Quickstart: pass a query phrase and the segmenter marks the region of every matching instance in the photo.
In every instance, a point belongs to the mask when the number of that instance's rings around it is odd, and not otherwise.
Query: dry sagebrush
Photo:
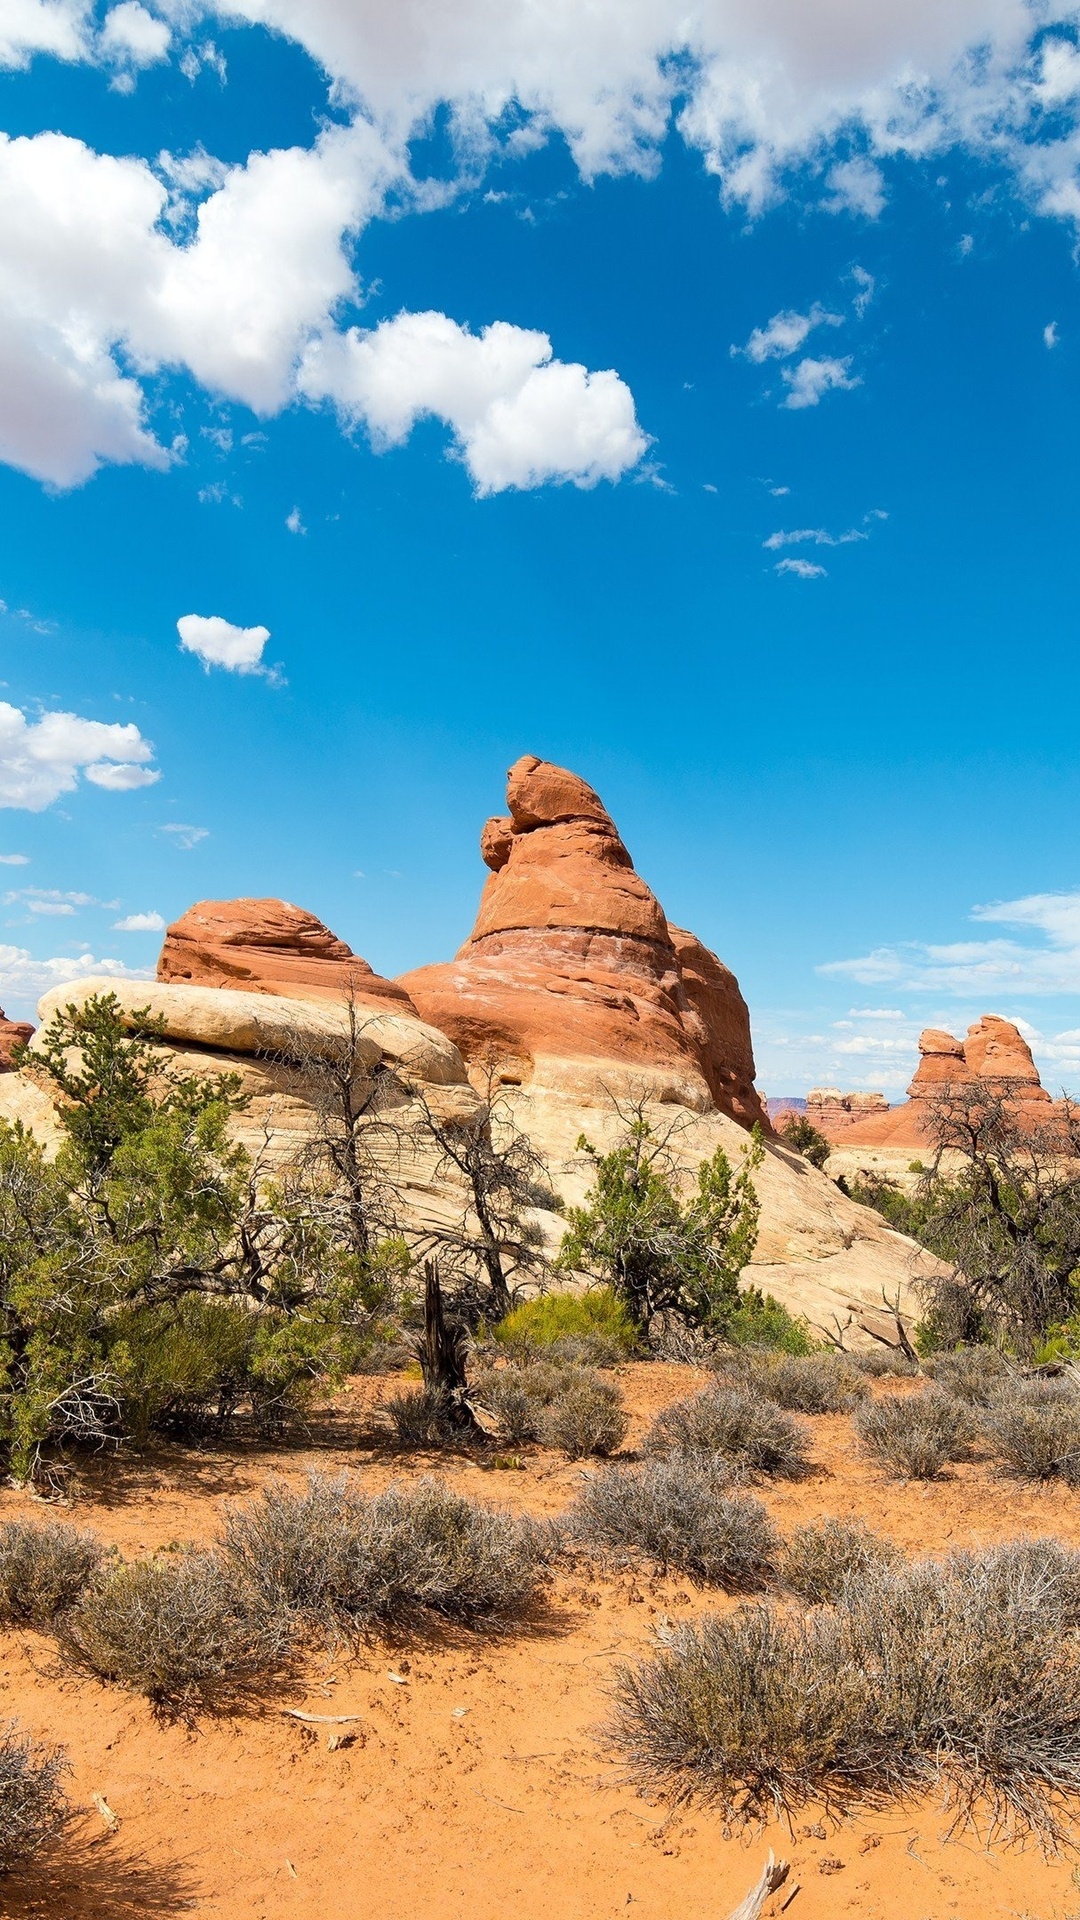
[[[967,1406],[934,1387],[909,1395],[893,1396],[863,1405],[855,1414],[854,1427],[864,1450],[881,1463],[894,1478],[929,1479],[938,1477],[945,1465],[964,1456],[978,1428]]]
[[[804,1355],[795,1355],[752,1347],[722,1349],[713,1363],[720,1379],[761,1394],[787,1410],[809,1414],[849,1412],[869,1391],[866,1379],[843,1354],[826,1350]]]
[[[816,1605],[837,1602],[851,1581],[858,1579],[874,1568],[894,1562],[899,1556],[899,1551],[890,1541],[874,1533],[859,1521],[850,1522],[832,1518],[797,1528],[779,1552],[777,1570],[780,1583],[806,1603]]]
[[[1051,1542],[1021,1542],[936,1563],[872,1566],[847,1583],[835,1604],[799,1616],[760,1604],[667,1631],[654,1656],[617,1674],[611,1735],[639,1779],[680,1799],[701,1796],[737,1820],[795,1811],[812,1797],[837,1808],[939,1789],[951,1807],[956,1825],[979,1820],[999,1835],[1035,1832],[1050,1844],[1065,1838],[1070,1807],[1080,1793],[1080,1557]]]
[[[805,1470],[808,1459],[806,1430],[787,1413],[744,1388],[716,1385],[691,1398],[674,1403],[657,1416],[644,1441],[644,1451],[651,1456],[678,1453],[714,1455],[748,1471],[795,1476]]]
[[[648,1461],[638,1469],[610,1467],[588,1482],[569,1513],[567,1525],[572,1540],[610,1552],[642,1554],[665,1570],[673,1568],[730,1590],[753,1590],[765,1584],[774,1566],[780,1542],[760,1502],[731,1491],[731,1475],[709,1458],[677,1455]]]
[[[513,1447],[533,1440],[560,1449],[570,1458],[613,1454],[625,1439],[628,1423],[619,1387],[588,1368],[545,1361],[529,1364],[491,1370],[477,1380],[474,1398],[496,1418],[501,1437]]]
[[[63,1522],[41,1522],[11,1521],[0,1527],[0,1620],[45,1629],[74,1604],[105,1559],[105,1547],[95,1535]]]
[[[223,1551],[268,1614],[319,1628],[359,1628],[410,1621],[427,1612],[471,1622],[504,1620],[529,1610],[555,1547],[551,1531],[534,1521],[481,1507],[428,1478],[409,1490],[395,1487],[371,1497],[347,1479],[313,1475],[304,1493],[281,1486],[268,1487],[254,1504],[229,1514],[223,1538]]]
[[[35,1742],[12,1722],[0,1728],[0,1873],[6,1873],[56,1839],[71,1816],[62,1784],[70,1768],[63,1751]]]

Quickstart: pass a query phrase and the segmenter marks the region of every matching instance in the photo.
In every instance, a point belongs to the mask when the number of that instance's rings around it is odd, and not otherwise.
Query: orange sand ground
[[[58,1671],[50,1642],[29,1632],[6,1635],[0,1715],[69,1748],[73,1802],[86,1810],[49,1864],[23,1868],[0,1888],[2,1920],[155,1920],[182,1912],[224,1920],[724,1920],[756,1879],[770,1845],[794,1867],[764,1911],[807,1920],[850,1914],[892,1920],[977,1920],[1013,1915],[1058,1920],[1080,1913],[1070,1860],[1044,1861],[1037,1848],[984,1850],[976,1835],[946,1842],[941,1809],[921,1803],[824,1826],[810,1809],[796,1827],[727,1838],[714,1811],[666,1809],[626,1785],[597,1735],[612,1663],[645,1650],[657,1621],[735,1604],[680,1580],[616,1573],[558,1578],[545,1627],[522,1635],[467,1634],[313,1660],[300,1686],[244,1716],[204,1719],[194,1728],[160,1722],[144,1703],[96,1680]],[[151,1460],[112,1462],[81,1478],[71,1507],[50,1510],[93,1526],[129,1554],[214,1535],[224,1500],[248,1498],[274,1473],[299,1481],[309,1468],[355,1467],[370,1487],[425,1469],[482,1500],[551,1515],[567,1506],[584,1470],[542,1450],[526,1456],[524,1470],[500,1470],[438,1455],[394,1456],[349,1442],[388,1383],[363,1379],[338,1404],[306,1449],[164,1449]],[[859,1457],[846,1417],[812,1419],[815,1474],[805,1481],[761,1490],[782,1530],[815,1516],[858,1515],[914,1552],[1050,1532],[1080,1546],[1080,1495],[1014,1486],[975,1462],[935,1485],[891,1485]],[[692,1368],[639,1365],[621,1370],[636,1441],[655,1412],[702,1382]],[[361,1716],[354,1744],[328,1751],[328,1732],[282,1717],[282,1704]],[[27,1495],[4,1493],[3,1514],[45,1514]],[[92,1803],[101,1794],[121,1822],[111,1834]]]

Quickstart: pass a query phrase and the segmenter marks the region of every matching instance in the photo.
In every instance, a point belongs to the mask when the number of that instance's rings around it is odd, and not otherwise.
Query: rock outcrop
[[[827,1137],[840,1140],[843,1147],[880,1147],[906,1151],[924,1148],[929,1142],[927,1119],[932,1099],[945,1087],[987,1086],[1005,1099],[1020,1123],[1033,1126],[1050,1122],[1055,1111],[1049,1094],[1043,1087],[1030,1050],[1015,1024],[990,1013],[971,1025],[964,1040],[939,1029],[925,1029],[918,1042],[920,1058],[905,1103],[864,1118],[841,1133],[830,1131]]]
[[[490,1060],[504,1081],[575,1089],[633,1090],[701,1112],[717,1107],[744,1125],[770,1125],[755,1087],[748,1013],[734,976],[695,936],[669,924],[659,902],[639,874],[600,798],[578,775],[527,755],[510,770],[507,791],[509,814],[489,820],[481,833],[481,853],[490,870],[473,931],[453,962],[421,968],[399,979],[424,1018],[451,1036],[468,1061]]]
[[[397,1006],[415,1013],[403,988],[379,975],[311,913],[278,899],[240,899],[198,902],[168,928],[157,968],[158,980],[168,983],[338,1000],[349,990],[359,1004]]]
[[[814,1088],[807,1095],[805,1117],[826,1139],[832,1139],[841,1136],[873,1116],[889,1113],[889,1104],[883,1093],[855,1091],[844,1093],[834,1088]]]
[[[362,1075],[387,1066],[407,1085],[419,1088],[431,1109],[447,1119],[471,1117],[478,1105],[456,1046],[400,1005],[368,1010],[351,1037],[347,1007],[321,996],[300,997],[223,988],[88,977],[48,992],[39,1003],[40,1036],[56,1012],[70,1004],[80,1006],[95,994],[113,994],[133,1028],[136,1014],[147,1010],[161,1025],[160,1055],[163,1072],[237,1074],[247,1104],[235,1119],[235,1135],[254,1152],[287,1158],[310,1134],[314,1123],[307,1063],[349,1039]],[[34,1069],[35,1042],[31,1042],[24,1073],[11,1076],[0,1085],[0,1118],[23,1119],[51,1150],[59,1137],[45,1079]]]
[[[14,1065],[13,1053],[16,1048],[29,1042],[35,1030],[31,1023],[13,1021],[8,1019],[2,1008],[0,1008],[0,1073],[13,1071]]]
[[[466,1075],[491,1059],[502,1087],[502,1100],[545,1163],[552,1186],[567,1203],[581,1199],[595,1175],[595,1162],[578,1146],[582,1133],[602,1152],[624,1126],[610,1094],[633,1092],[688,1177],[720,1145],[736,1165],[755,1121],[772,1134],[756,1089],[747,1009],[733,974],[693,935],[671,925],[633,863],[599,797],[572,773],[528,757],[510,771],[508,815],[488,822],[481,843],[490,872],[474,932],[453,963],[420,969],[396,983],[381,979],[315,916],[276,900],[203,901],[169,928],[155,983],[86,978],[44,996],[38,1011],[44,1024],[61,1005],[113,992],[131,1019],[145,1006],[162,1021],[161,1066],[189,1073],[235,1071],[248,1104],[234,1119],[236,1136],[261,1157],[285,1160],[310,1141],[315,1125],[313,1059],[344,1032],[349,987],[363,1014],[358,1051],[361,1073],[394,1070],[388,1101],[417,1111],[386,1128],[388,1166],[403,1227],[420,1236],[459,1229],[470,1203],[461,1182],[424,1133],[421,1101],[446,1121],[476,1116],[477,1097]],[[870,1324],[885,1292],[916,1311],[913,1284],[936,1263],[800,1157],[769,1140],[754,1178],[762,1210],[758,1243],[745,1277],[816,1323]],[[53,1153],[61,1136],[57,1110],[31,1044],[25,1067],[0,1079],[0,1118],[23,1121]],[[562,1240],[563,1214],[537,1207],[533,1224],[553,1254]]]

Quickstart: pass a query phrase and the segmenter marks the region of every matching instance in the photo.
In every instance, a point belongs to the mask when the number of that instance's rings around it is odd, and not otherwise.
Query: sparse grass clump
[[[926,1363],[926,1371],[941,1389],[972,1407],[989,1407],[1006,1392],[1016,1377],[1015,1370],[996,1348],[983,1345],[963,1347],[931,1356]]]
[[[845,1584],[834,1605],[799,1616],[758,1605],[668,1630],[652,1658],[621,1670],[616,1679],[612,1736],[643,1781],[683,1799],[699,1794],[736,1820],[794,1811],[812,1796],[835,1808],[942,1789],[958,1826],[979,1816],[993,1832],[1017,1836],[1033,1830],[1051,1844],[1065,1837],[1067,1804],[1080,1795],[1080,1652],[1076,1613],[1080,1558],[1050,1543],[1020,1542],[1012,1546],[911,1565],[872,1566]]]
[[[747,1470],[794,1476],[805,1470],[808,1456],[806,1431],[784,1411],[745,1388],[717,1385],[668,1407],[657,1417],[644,1440],[644,1450],[649,1455],[690,1454],[714,1455]]]
[[[594,1455],[606,1456],[616,1451],[626,1437],[628,1422],[620,1393],[614,1384],[580,1368],[543,1410],[539,1423],[539,1438],[544,1444],[557,1448],[572,1460]]]
[[[107,1567],[63,1623],[62,1642],[69,1654],[103,1678],[122,1685],[171,1711],[186,1712],[242,1694],[257,1676],[279,1665],[284,1649],[284,1623],[259,1608],[253,1594],[238,1580],[223,1556],[214,1551],[189,1550]]]
[[[493,1329],[496,1341],[523,1358],[536,1354],[595,1366],[614,1366],[627,1359],[638,1347],[639,1335],[629,1312],[612,1287],[599,1286],[583,1292],[553,1291],[519,1304]]]
[[[547,1361],[493,1370],[476,1382],[476,1399],[496,1417],[502,1438],[512,1446],[534,1440],[558,1448],[572,1458],[613,1453],[625,1437],[628,1425],[619,1388],[590,1369]]]
[[[780,1544],[761,1502],[731,1492],[731,1477],[717,1460],[676,1455],[647,1461],[640,1469],[608,1468],[587,1483],[569,1514],[571,1537],[606,1550],[639,1552],[666,1569],[674,1568],[730,1590],[754,1590],[767,1582]]]
[[[435,1448],[461,1441],[461,1434],[451,1420],[445,1395],[425,1386],[408,1387],[382,1402],[382,1410],[390,1420],[398,1443],[405,1448]]]
[[[810,1605],[832,1604],[839,1600],[850,1581],[859,1579],[871,1568],[891,1563],[899,1557],[899,1551],[891,1542],[871,1531],[861,1521],[850,1522],[832,1518],[798,1528],[783,1545],[778,1556],[778,1576],[782,1585]]]
[[[920,1371],[919,1365],[897,1348],[878,1347],[870,1351],[852,1352],[844,1355],[858,1370],[869,1378],[900,1377],[916,1377]]]
[[[941,1391],[932,1388],[916,1394],[890,1397],[864,1405],[855,1413],[855,1430],[864,1449],[882,1463],[893,1477],[930,1480],[938,1476],[946,1464],[963,1457],[975,1433],[975,1423],[968,1408]]]
[[[67,1523],[11,1521],[0,1527],[0,1620],[44,1629],[74,1604],[105,1558],[105,1547],[93,1533],[79,1530]]]
[[[801,1356],[756,1348],[722,1350],[713,1362],[720,1378],[745,1385],[787,1410],[809,1414],[849,1412],[869,1391],[865,1378],[843,1355],[826,1349]]]
[[[35,1743],[12,1722],[0,1729],[0,1874],[4,1874],[57,1838],[71,1814],[61,1782],[70,1767],[62,1751]]]
[[[229,1513],[224,1536],[224,1552],[266,1613],[322,1630],[361,1629],[381,1623],[406,1623],[427,1611],[467,1621],[506,1619],[525,1612],[535,1598],[554,1547],[550,1530],[527,1518],[487,1510],[427,1478],[408,1490],[393,1487],[371,1497],[345,1479],[313,1475],[303,1494],[280,1485],[267,1488],[253,1505]]]

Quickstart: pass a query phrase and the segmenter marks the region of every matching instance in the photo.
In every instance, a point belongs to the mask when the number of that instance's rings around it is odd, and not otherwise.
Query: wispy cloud
[[[822,325],[836,327],[843,324],[843,317],[815,303],[806,314],[788,308],[775,314],[764,326],[754,328],[744,346],[731,345],[731,356],[743,356],[758,365],[770,359],[787,357],[799,350],[811,331]]]
[[[910,992],[930,991],[961,995],[999,993],[1053,995],[1080,994],[1080,892],[1034,894],[1011,901],[975,906],[969,917],[977,923],[1027,930],[1043,938],[1030,944],[1006,937],[937,944],[914,940],[874,949],[865,955],[826,963],[817,970],[827,976],[850,979],[864,985],[886,985]]]
[[[777,562],[774,571],[781,575],[790,575],[803,580],[808,580],[826,577],[827,571],[822,565],[800,558],[788,557]]]
[[[835,547],[866,540],[870,537],[864,530],[852,529],[838,535],[832,535],[824,528],[803,528],[791,530],[779,530],[768,536],[763,543],[765,550],[777,550],[787,546],[802,544],[815,544],[820,546]]]
[[[160,832],[169,836],[173,844],[183,850],[190,850],[209,836],[209,829],[184,823],[169,823],[161,827]]]
[[[782,369],[782,377],[789,391],[781,404],[788,410],[798,410],[817,406],[824,395],[831,391],[850,391],[862,384],[861,377],[851,372],[853,362],[851,355],[840,358],[804,358],[792,369]]]

